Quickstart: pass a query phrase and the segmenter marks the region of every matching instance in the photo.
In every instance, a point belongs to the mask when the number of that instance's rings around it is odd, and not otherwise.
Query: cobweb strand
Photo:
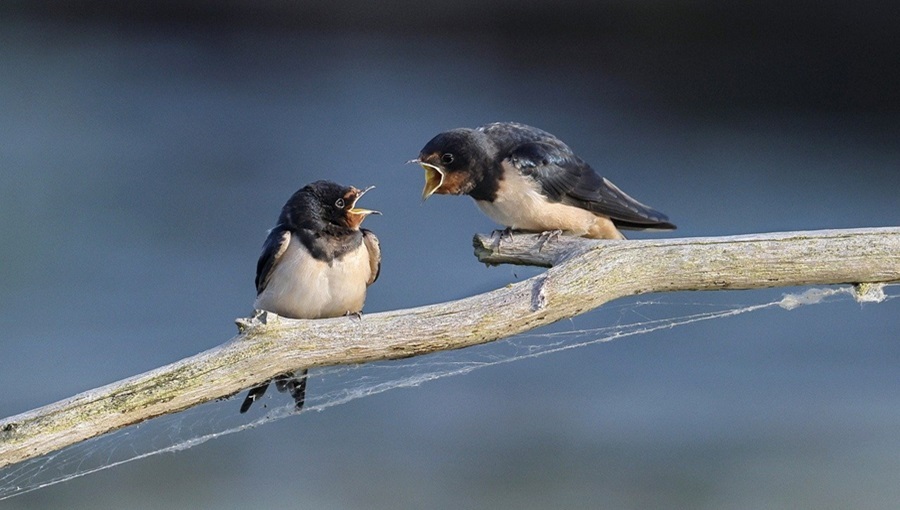
[[[761,304],[721,306],[704,303],[670,303],[659,301],[644,301],[602,308],[602,310],[619,310],[620,320],[615,324],[603,327],[542,333],[527,333],[490,344],[504,348],[472,349],[432,354],[421,359],[324,368],[310,374],[319,389],[317,396],[310,398],[302,413],[321,410],[394,389],[414,387],[430,381],[469,373],[478,369],[539,357],[564,351],[700,322],[731,317],[773,308],[789,310],[850,296],[862,303],[888,301],[899,296],[885,293],[885,285],[851,286],[815,288]],[[182,451],[223,436],[254,428],[297,414],[292,403],[265,409],[264,414],[247,422],[229,405],[213,402],[173,415],[165,416],[80,443],[50,454],[0,469],[0,501],[158,454]],[[675,306],[687,306],[717,308],[708,311],[661,318],[650,318],[642,311],[649,307],[665,307],[669,309]],[[621,322],[626,314],[642,318],[634,322]]]

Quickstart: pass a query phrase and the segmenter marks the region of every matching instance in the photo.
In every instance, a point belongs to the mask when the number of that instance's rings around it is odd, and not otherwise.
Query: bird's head
[[[382,214],[378,211],[358,207],[357,203],[362,196],[375,187],[373,186],[360,190],[351,186],[343,186],[327,181],[320,181],[312,184],[315,188],[315,194],[319,202],[323,220],[334,225],[345,227],[355,230],[359,228],[364,219],[371,214]]]
[[[423,201],[433,194],[446,194],[457,195],[469,192],[477,185],[481,177],[481,167],[488,157],[483,133],[470,129],[461,128],[441,133],[428,142],[421,151],[418,158],[409,161],[409,163],[418,163],[425,171],[425,184],[422,195]]]

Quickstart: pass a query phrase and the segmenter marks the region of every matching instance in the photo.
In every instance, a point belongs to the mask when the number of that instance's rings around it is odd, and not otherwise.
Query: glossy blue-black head
[[[411,160],[422,166],[425,171],[425,184],[422,195],[424,201],[433,194],[459,194],[466,193],[473,189],[481,178],[485,169],[490,163],[491,143],[483,132],[474,129],[460,128],[441,133],[434,137],[423,147],[417,159]]]
[[[307,185],[296,192],[287,202],[282,212],[280,221],[289,225],[293,224],[314,223],[321,225],[329,224],[356,230],[368,215],[381,213],[377,211],[357,207],[357,203],[362,196],[375,186],[371,186],[363,190],[350,186],[343,186],[328,180],[320,180]]]

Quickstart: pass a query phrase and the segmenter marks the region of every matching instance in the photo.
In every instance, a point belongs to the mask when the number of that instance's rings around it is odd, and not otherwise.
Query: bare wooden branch
[[[423,307],[364,315],[363,319],[288,320],[268,313],[238,321],[240,333],[221,346],[157,369],[0,421],[0,467],[36,457],[96,436],[161,415],[173,413],[232,394],[286,372],[302,368],[403,358],[475,345],[510,336],[594,309],[615,298],[636,294],[688,290],[747,289],[787,286],[900,281],[900,227],[799,232],[723,237],[628,241],[596,241],[564,237],[546,242],[536,235],[518,234],[498,247],[497,238],[475,236],[477,258],[488,264],[515,263],[554,267],[539,276],[470,298]]]

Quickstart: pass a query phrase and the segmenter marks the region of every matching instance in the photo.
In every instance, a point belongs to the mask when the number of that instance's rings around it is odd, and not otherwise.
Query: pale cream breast
[[[539,183],[510,167],[507,167],[496,199],[492,202],[476,200],[476,204],[486,215],[499,224],[514,229],[539,232],[561,230],[573,235],[593,237],[618,239],[622,237],[609,219],[580,208],[548,201],[539,191]]]
[[[286,317],[311,319],[338,316],[361,311],[365,300],[367,281],[372,277],[368,251],[365,245],[329,263],[313,258],[302,245],[296,236],[292,236],[286,250],[273,269],[266,288],[257,298],[254,308],[271,311]]]

